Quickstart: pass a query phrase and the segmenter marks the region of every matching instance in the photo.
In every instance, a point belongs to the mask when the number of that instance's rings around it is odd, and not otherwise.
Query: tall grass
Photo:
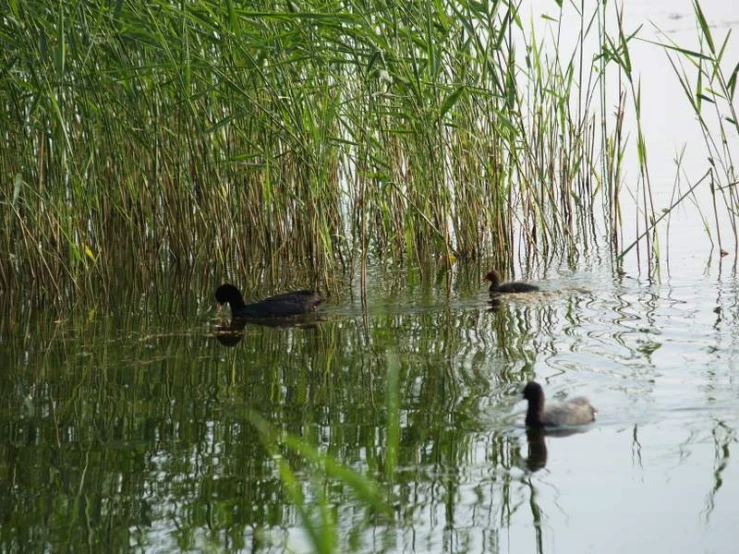
[[[713,226],[716,236],[716,244],[722,256],[727,253],[721,229],[728,226],[733,238],[735,254],[739,253],[739,232],[736,215],[739,211],[739,193],[737,189],[739,178],[734,160],[739,132],[739,121],[735,104],[735,96],[739,64],[734,60],[727,60],[726,54],[730,36],[730,30],[720,41],[715,37],[700,3],[694,0],[693,7],[697,33],[697,48],[686,48],[678,44],[666,34],[662,34],[664,41],[661,45],[675,74],[680,88],[699,126],[704,143],[707,166],[706,173],[689,186],[688,190],[669,209],[669,213],[680,203],[691,196],[695,189],[708,187],[713,215]],[[710,226],[704,218],[704,226],[710,234]],[[721,218],[720,211],[729,215]]]
[[[582,41],[604,21],[601,12],[584,26],[571,57],[545,55],[544,42],[524,29],[515,3],[330,1],[226,3],[153,1],[145,4],[6,2],[0,22],[0,120],[5,148],[0,152],[3,222],[0,238],[7,253],[0,263],[1,288],[69,300],[93,290],[108,290],[120,279],[143,284],[171,270],[225,275],[292,268],[326,284],[360,259],[381,258],[402,262],[442,257],[446,260],[494,255],[503,266],[559,252],[575,253],[597,237],[596,226],[611,227],[614,216],[596,224],[597,207],[614,203],[621,149],[619,134],[599,123],[596,106],[604,82],[582,64]]]

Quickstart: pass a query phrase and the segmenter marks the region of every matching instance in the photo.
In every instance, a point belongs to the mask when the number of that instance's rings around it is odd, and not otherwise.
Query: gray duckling
[[[595,420],[596,410],[585,397],[578,397],[570,399],[563,403],[552,403],[545,405],[545,396],[542,388],[538,383],[531,381],[523,388],[523,397],[529,402],[525,422],[526,426],[532,428],[542,428],[563,427],[590,424]]]

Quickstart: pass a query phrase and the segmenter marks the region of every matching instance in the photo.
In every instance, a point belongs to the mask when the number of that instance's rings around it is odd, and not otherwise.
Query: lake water
[[[739,419],[739,294],[734,252],[723,259],[713,250],[694,211],[676,211],[670,238],[670,260],[652,280],[631,255],[616,269],[604,258],[582,257],[577,264],[533,268],[526,277],[539,281],[544,293],[504,300],[493,308],[481,279],[488,267],[458,264],[452,272],[372,269],[365,310],[356,282],[331,298],[314,319],[299,327],[246,326],[241,336],[218,336],[218,327],[229,322],[215,313],[212,297],[216,283],[184,284],[165,297],[127,301],[113,313],[11,313],[0,325],[0,551],[308,552],[311,544],[280,473],[279,460],[288,461],[311,507],[324,494],[337,522],[339,552],[668,553],[734,553],[739,535],[739,469],[735,460]],[[325,477],[292,451],[275,457],[253,425],[254,413],[378,483],[388,495],[393,515],[379,514],[357,498],[343,480]],[[569,436],[526,437],[520,389],[535,378],[552,400],[587,394],[599,411],[596,424]],[[680,121],[671,110],[648,112],[645,128],[659,136],[651,152],[660,207],[666,204],[672,184],[671,158],[682,142],[694,137],[689,114]],[[690,33],[690,4],[654,4],[647,15],[627,5],[632,24],[647,16],[662,22],[670,33]],[[398,371],[399,431],[396,462],[391,461],[387,448],[393,434],[387,399],[388,377]],[[730,2],[704,5],[718,28],[736,26],[739,14]],[[666,96],[644,83],[645,102],[657,106]],[[701,157],[688,170],[700,174]]]
[[[236,345],[223,346],[215,331],[225,321],[205,306],[177,315],[71,317],[50,322],[37,317],[13,335],[3,333],[0,428],[2,449],[2,550],[99,550],[308,552],[302,523],[280,480],[278,464],[263,445],[249,418],[252,410],[279,429],[299,436],[390,490],[394,518],[375,515],[340,481],[318,477],[300,457],[286,455],[308,498],[326,494],[339,524],[340,551],[385,552],[733,552],[736,534],[739,470],[731,455],[736,446],[739,289],[735,280],[714,274],[651,285],[630,277],[610,278],[600,266],[574,272],[551,272],[541,282],[545,293],[505,300],[492,311],[479,280],[483,268],[469,266],[452,274],[447,296],[444,277],[416,271],[372,273],[367,311],[349,294],[325,307],[313,326],[277,328],[249,325]],[[528,442],[523,424],[522,384],[533,377],[543,384],[550,399],[586,393],[599,410],[598,421],[583,433]],[[386,474],[388,429],[386,388],[389,363],[398,364],[400,423],[396,470]]]

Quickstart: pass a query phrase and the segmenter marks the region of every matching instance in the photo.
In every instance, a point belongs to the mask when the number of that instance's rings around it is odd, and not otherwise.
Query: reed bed
[[[663,41],[660,45],[664,49],[681,91],[699,126],[704,144],[707,166],[705,173],[688,184],[688,191],[676,190],[677,199],[664,212],[669,215],[679,204],[689,198],[694,198],[696,189],[708,189],[708,194],[703,196],[710,199],[712,214],[710,219],[701,213],[703,225],[721,256],[727,255],[729,246],[721,229],[728,228],[733,239],[734,259],[739,253],[739,232],[736,215],[739,211],[739,177],[734,156],[739,146],[739,121],[735,104],[735,96],[739,66],[736,60],[727,59],[727,50],[731,33],[727,32],[721,40],[712,31],[700,2],[694,0],[693,9],[697,35],[697,48],[686,48],[678,44],[666,34],[661,34]],[[647,230],[651,231],[658,224],[656,220]],[[715,240],[711,232],[713,228]]]
[[[606,55],[584,61],[583,44],[595,32],[599,43],[607,46],[603,6],[586,16],[574,51],[547,53],[546,39],[523,27],[517,3],[458,1],[369,3],[357,0],[247,3],[155,0],[145,3],[5,3],[1,20],[0,124],[5,146],[0,153],[3,258],[0,262],[0,285],[5,291],[63,302],[103,295],[122,281],[144,288],[168,272],[218,276],[262,272],[274,277],[288,267],[324,284],[370,260],[410,261],[472,259],[492,255],[502,267],[559,254],[574,256],[606,235],[616,244],[619,225],[619,186],[624,147],[621,131],[624,106],[617,107],[615,120],[605,117]]]

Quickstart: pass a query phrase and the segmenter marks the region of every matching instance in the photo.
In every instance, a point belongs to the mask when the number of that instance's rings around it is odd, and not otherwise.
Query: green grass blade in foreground
[[[266,447],[276,456],[278,455],[279,447],[282,446],[299,455],[308,461],[321,472],[327,476],[336,479],[350,487],[353,492],[365,505],[370,506],[380,512],[393,515],[382,490],[371,479],[346,466],[329,454],[321,452],[303,440],[291,434],[278,432],[275,428],[257,414],[252,413],[249,418],[253,424],[258,430]]]
[[[287,490],[288,495],[298,512],[302,525],[308,536],[314,551],[321,554],[332,554],[336,543],[336,523],[330,512],[326,508],[328,503],[323,490],[319,489],[319,497],[320,517],[317,522],[312,516],[309,508],[306,504],[301,485],[286,460],[279,460],[280,477]]]

